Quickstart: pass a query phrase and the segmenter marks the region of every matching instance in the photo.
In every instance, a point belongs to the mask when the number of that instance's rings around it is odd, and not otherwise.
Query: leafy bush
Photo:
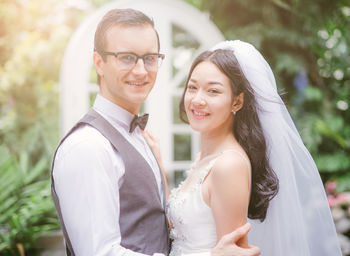
[[[45,159],[40,160],[33,166],[29,166],[28,153],[22,153],[18,162],[13,156],[11,156],[6,148],[0,147],[0,237],[0,255],[25,255],[26,251],[32,249],[37,238],[51,230],[60,228],[58,222],[51,196],[50,183],[47,178],[48,164]]]
[[[0,5],[0,14],[2,23],[0,27],[0,255],[31,255],[33,245],[36,239],[50,230],[59,228],[58,221],[50,193],[49,169],[54,150],[58,140],[58,82],[60,65],[68,39],[85,14],[82,10],[75,8],[69,2],[38,0],[25,1],[17,0],[1,0]]]

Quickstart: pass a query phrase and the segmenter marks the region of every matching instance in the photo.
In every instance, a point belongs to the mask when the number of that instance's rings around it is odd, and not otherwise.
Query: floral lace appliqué
[[[196,192],[200,186],[207,174],[212,167],[214,163],[215,159],[213,159],[203,168],[198,170],[195,168],[197,161],[194,162],[190,169],[186,171],[187,180],[181,182],[177,188],[172,189],[166,206],[166,212],[171,222],[173,227],[170,232],[170,237],[173,241],[172,248],[170,256],[176,256],[182,254],[181,248],[181,244],[188,240],[185,234],[181,231],[185,225],[190,223],[186,223],[184,216],[182,214],[182,209],[187,200],[192,194]],[[195,178],[192,184],[186,184],[186,188],[184,190],[183,188],[186,182],[190,177]]]

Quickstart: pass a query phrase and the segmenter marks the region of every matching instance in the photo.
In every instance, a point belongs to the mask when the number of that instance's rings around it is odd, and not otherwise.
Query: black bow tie
[[[148,119],[149,114],[145,114],[141,116],[139,116],[135,115],[130,125],[130,128],[129,133],[131,133],[135,130],[136,126],[139,126],[143,131],[146,126]]]

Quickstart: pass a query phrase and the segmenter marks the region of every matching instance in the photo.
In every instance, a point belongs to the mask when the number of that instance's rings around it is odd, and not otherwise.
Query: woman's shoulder
[[[246,153],[242,149],[238,148],[231,148],[233,149],[228,149],[221,152],[221,153],[217,158],[212,168],[212,174],[215,178],[224,179],[231,177],[237,177],[237,175],[242,175],[245,177],[249,177],[250,167],[250,162],[248,157]]]
[[[245,195],[245,191],[247,192],[246,195],[249,195],[251,179],[250,168],[250,164],[245,155],[244,152],[232,150],[222,153],[217,159],[211,170],[210,174],[208,178],[210,178],[210,190],[213,196],[215,194],[215,198],[220,198],[229,202],[233,196],[241,195],[239,196]]]

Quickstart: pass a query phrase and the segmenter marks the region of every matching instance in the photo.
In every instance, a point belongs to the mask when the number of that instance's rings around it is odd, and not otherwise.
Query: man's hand
[[[246,223],[246,224],[241,227],[240,227],[231,233],[228,234],[223,236],[218,242],[216,246],[211,250],[211,256],[256,256],[260,255],[260,250],[257,246],[248,245],[248,248],[242,248],[238,246],[237,247],[237,242],[243,237],[247,235],[251,227],[249,223]]]

